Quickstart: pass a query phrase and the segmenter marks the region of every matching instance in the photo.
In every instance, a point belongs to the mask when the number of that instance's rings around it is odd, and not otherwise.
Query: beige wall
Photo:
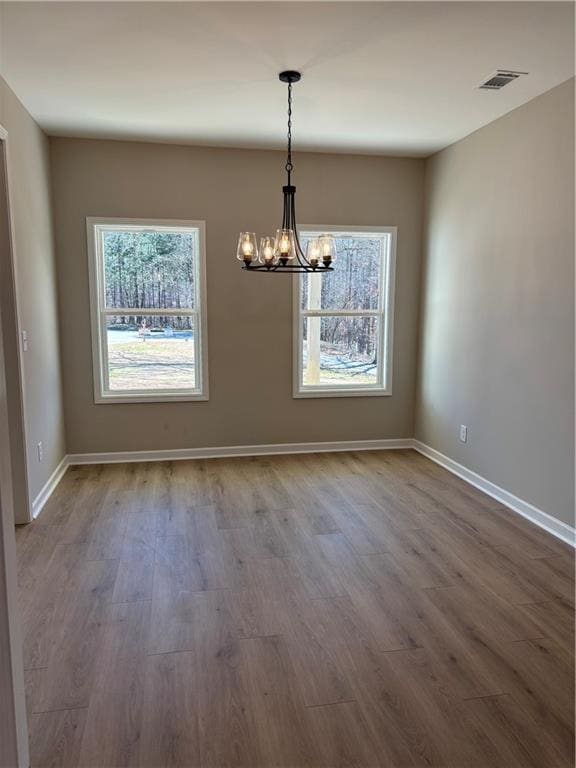
[[[65,438],[60,369],[55,261],[50,200],[50,176],[48,140],[0,76],[0,123],[8,132],[8,179],[12,213],[17,295],[22,329],[28,331],[29,351],[23,354],[25,386],[24,397],[26,420],[26,445],[29,498],[34,499],[65,454]],[[15,329],[7,323],[6,355],[11,367],[8,374],[11,428],[17,417],[18,401],[14,383]],[[17,523],[27,520],[24,498],[24,463],[14,461],[14,488]],[[41,440],[44,448],[44,460],[39,464],[36,447]],[[6,274],[7,253],[3,253],[2,275]],[[20,449],[13,431],[15,451]]]
[[[574,506],[574,81],[569,81],[532,101],[431,158],[427,166],[427,254],[423,278],[419,386],[416,433],[418,439],[562,521],[573,524]],[[459,424],[469,425],[468,444],[458,442]]]
[[[301,223],[355,225],[397,225],[398,234],[393,396],[293,400],[292,395],[292,317],[290,276],[249,275],[241,271],[234,254],[239,230],[275,231],[281,212],[284,154],[279,152],[214,149],[129,142],[52,138],[51,142],[59,282],[67,440],[69,453],[408,437],[412,436],[415,386],[418,286],[420,269],[423,160],[304,153],[296,156],[297,201]],[[206,220],[210,397],[208,402],[157,404],[94,404],[93,395],[85,218],[89,216],[186,218]]]

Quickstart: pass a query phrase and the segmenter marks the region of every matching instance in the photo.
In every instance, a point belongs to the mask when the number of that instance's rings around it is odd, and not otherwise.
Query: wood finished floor
[[[331,767],[567,768],[573,765],[573,554],[568,547],[411,450],[81,467],[70,469],[38,521],[17,531],[32,766],[118,768]]]

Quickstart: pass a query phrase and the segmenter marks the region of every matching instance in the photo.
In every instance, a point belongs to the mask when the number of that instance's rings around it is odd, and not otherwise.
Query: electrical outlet
[[[466,425],[460,425],[459,436],[460,441],[464,443],[468,442],[467,441],[467,433],[468,429]]]
[[[37,445],[37,449],[38,461],[42,462],[44,457],[43,448],[43,444],[41,440]]]

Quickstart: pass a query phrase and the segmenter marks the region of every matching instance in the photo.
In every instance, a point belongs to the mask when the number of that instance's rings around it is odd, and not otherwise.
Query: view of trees
[[[379,318],[372,316],[358,316],[352,317],[327,315],[315,320],[311,318],[306,321],[303,328],[305,348],[304,372],[306,383],[374,383],[376,375]],[[302,309],[339,310],[378,310],[379,302],[382,238],[338,237],[337,242],[337,256],[334,272],[323,275],[307,275],[302,279],[301,302]]]
[[[321,300],[319,308],[323,310],[374,310],[378,308],[379,281],[381,261],[381,239],[361,237],[353,238],[336,237],[337,256],[333,272],[321,276]],[[307,308],[310,276],[303,280],[302,299],[302,309]],[[301,238],[304,251],[309,237],[305,236]]]
[[[174,233],[158,231],[121,231],[111,230],[103,233],[103,243],[106,304],[107,308],[160,309],[178,309],[193,308],[196,294],[194,260],[197,256],[197,241],[194,233]],[[144,320],[149,327],[165,327],[169,318],[161,316],[150,317],[144,312],[131,314],[119,313],[111,327],[119,330],[124,326],[140,326]],[[190,328],[190,319],[185,316],[178,318],[179,328]]]

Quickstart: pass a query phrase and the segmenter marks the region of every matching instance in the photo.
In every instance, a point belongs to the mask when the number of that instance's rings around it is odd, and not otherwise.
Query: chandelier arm
[[[283,190],[283,212],[282,225],[282,229],[289,229],[288,208],[288,199],[287,201],[288,196],[285,190]]]
[[[291,189],[288,192],[288,229],[294,230],[294,194]]]
[[[295,202],[295,193],[292,196],[293,227],[296,246],[296,253],[298,260],[302,266],[308,267],[312,268],[310,262],[307,260],[300,243],[297,225],[296,221]]]
[[[242,266],[243,270],[254,272],[261,272],[263,273],[272,272],[296,274],[303,273],[323,273],[335,270],[332,266],[328,266],[320,265],[316,268],[298,264],[296,265],[276,265],[272,267],[266,265],[258,264],[256,265]]]

